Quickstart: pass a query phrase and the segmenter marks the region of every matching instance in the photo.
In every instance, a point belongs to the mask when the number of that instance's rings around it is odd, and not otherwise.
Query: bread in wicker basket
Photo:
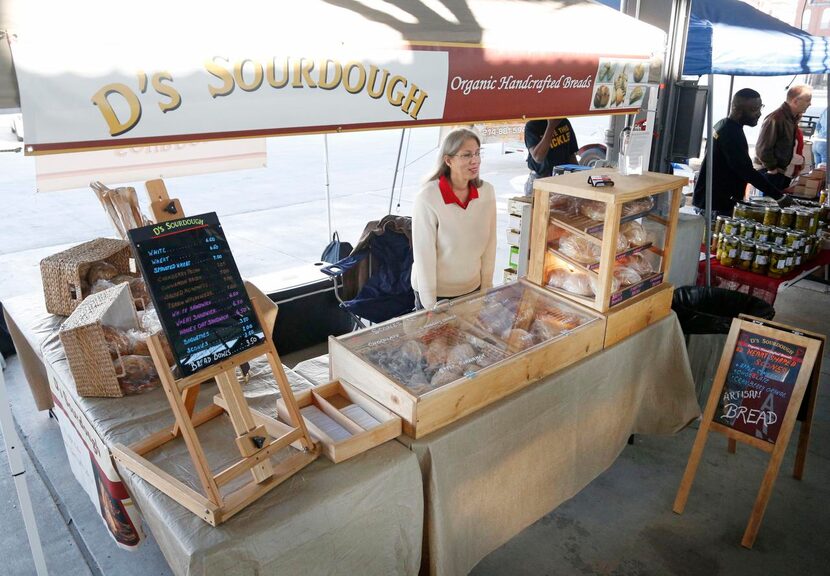
[[[128,284],[125,283],[91,295],[82,302],[62,325],[59,334],[74,379],[78,396],[115,397],[125,396],[117,378],[123,375],[123,368],[117,374],[115,366],[122,366],[120,355],[113,363],[105,336],[104,325],[124,331],[138,328],[139,324],[135,308]]]
[[[90,292],[90,286],[87,276],[91,266],[97,262],[105,262],[114,266],[119,274],[130,274],[131,251],[128,241],[105,238],[97,238],[43,259],[40,264],[46,308],[50,313],[66,316],[70,315]]]

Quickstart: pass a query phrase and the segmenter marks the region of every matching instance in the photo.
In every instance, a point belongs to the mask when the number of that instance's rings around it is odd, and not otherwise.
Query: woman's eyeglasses
[[[460,154],[454,154],[453,156],[457,157],[461,159],[466,162],[471,162],[474,158],[481,159],[481,150],[479,150],[474,153],[467,152]]]

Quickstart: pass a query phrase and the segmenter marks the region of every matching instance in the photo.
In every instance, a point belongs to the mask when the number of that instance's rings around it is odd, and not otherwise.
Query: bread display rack
[[[528,280],[604,314],[607,320],[606,346],[616,342],[669,314],[673,288],[664,281],[669,269],[683,187],[689,181],[684,177],[648,172],[635,176],[623,176],[608,167],[535,180],[534,185],[534,205]],[[604,175],[611,177],[614,186],[593,187],[588,178]]]
[[[453,422],[601,349],[605,330],[605,320],[599,313],[551,293],[524,280],[444,303],[432,311],[421,311],[343,336],[329,339],[330,378],[345,380],[402,418],[404,433],[417,439]]]

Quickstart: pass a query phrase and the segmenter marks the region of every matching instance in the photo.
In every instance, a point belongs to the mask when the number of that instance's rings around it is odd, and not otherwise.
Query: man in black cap
[[[712,196],[712,217],[719,215],[731,215],[736,202],[743,200],[747,183],[751,184],[768,196],[778,200],[783,198],[782,205],[790,203],[788,197],[763,175],[755,170],[749,155],[747,142],[742,126],[757,126],[763,106],[759,92],[746,88],[736,92],[732,100],[730,115],[717,123],[714,128],[712,145],[713,173]],[[707,157],[702,164],[693,195],[693,204],[701,214],[705,208]]]

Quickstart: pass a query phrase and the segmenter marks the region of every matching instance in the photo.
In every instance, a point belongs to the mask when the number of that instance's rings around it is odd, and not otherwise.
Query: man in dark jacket
[[[791,178],[786,172],[793,158],[796,144],[796,132],[798,125],[798,120],[811,104],[812,88],[806,85],[798,85],[790,88],[787,93],[785,102],[765,118],[756,144],[755,155],[755,165],[772,182],[780,189],[789,187]],[[804,158],[800,158],[802,165]]]
[[[782,198],[783,193],[763,175],[754,169],[749,155],[747,142],[743,130],[743,126],[756,126],[763,106],[759,92],[747,88],[738,91],[732,99],[730,115],[715,125],[713,136],[713,154],[712,215],[731,215],[736,202],[743,199],[747,183],[752,184],[766,195],[777,199]],[[702,164],[693,195],[693,205],[702,213],[705,208],[705,192],[708,157]]]

